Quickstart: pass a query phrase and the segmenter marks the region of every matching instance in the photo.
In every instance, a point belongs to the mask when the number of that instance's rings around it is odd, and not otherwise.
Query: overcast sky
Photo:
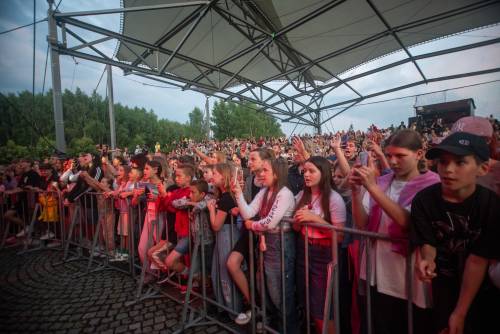
[[[476,114],[485,116],[492,114],[500,119],[500,73],[491,74],[424,85],[363,101],[360,106],[352,108],[324,125],[322,130],[326,132],[339,129],[347,129],[352,123],[355,129],[365,129],[372,123],[383,127],[399,123],[414,115],[414,106],[416,102],[420,105],[473,97],[477,108]],[[125,77],[120,69],[113,69],[115,103],[152,109],[159,117],[186,123],[190,111],[195,107],[205,108],[205,96],[196,92],[184,91],[138,77],[132,76]],[[33,35],[33,27],[29,27],[0,35],[0,92],[5,93],[17,92],[32,89]],[[430,60],[418,61],[427,77],[434,77],[500,67],[500,44],[489,46],[440,57]],[[97,84],[105,65],[61,55],[61,72],[63,89],[75,90],[78,86],[89,95]],[[367,94],[420,79],[414,66],[408,64],[362,79],[350,83],[360,92]],[[472,31],[411,48],[410,52],[416,55],[459,45],[467,44],[500,37],[500,25]],[[26,0],[0,1],[0,32],[33,22],[33,2]],[[36,63],[35,84],[37,93],[42,91],[47,47],[47,23],[43,22],[36,25]],[[88,0],[84,1],[72,0],[63,0],[59,9],[64,12],[108,8],[118,8],[121,3],[117,0]],[[116,14],[96,17],[86,17],[81,19],[115,31],[119,30],[120,16]],[[346,73],[350,75],[405,57],[401,51]],[[312,132],[313,128],[283,122],[282,128],[286,134]],[[350,94],[344,89],[340,89],[334,94],[328,95],[323,102],[327,105],[343,100]],[[445,93],[437,93],[416,98],[412,97],[381,103],[367,104],[377,101],[447,89]],[[48,5],[45,0],[37,0],[37,19],[46,18]],[[117,43],[113,41],[101,44],[100,49],[109,55],[113,54]],[[45,87],[45,91],[51,87],[50,65],[48,66]],[[489,81],[498,81],[473,87],[458,89],[454,88]],[[322,119],[328,118],[340,109],[325,111]],[[99,93],[105,97],[105,79],[98,88]],[[142,82],[168,87],[166,88],[144,86]],[[210,98],[210,106],[215,102],[215,98]]]

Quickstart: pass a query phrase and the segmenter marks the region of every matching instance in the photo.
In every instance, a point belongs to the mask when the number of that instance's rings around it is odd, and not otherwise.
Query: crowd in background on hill
[[[198,142],[185,138],[176,142],[171,152],[163,152],[158,142],[152,150],[139,146],[132,150],[112,150],[105,144],[66,160],[56,155],[39,161],[21,159],[0,169],[3,219],[12,223],[7,242],[15,243],[30,232],[43,241],[57,237],[51,225],[58,220],[57,199],[65,201],[64,219],[68,220],[74,206],[83,205],[87,195],[96,193],[91,215],[103,221],[104,237],[100,246],[116,261],[127,261],[130,255],[129,230],[139,223],[143,227],[134,242],[141,263],[147,256],[152,264],[148,272],[156,270],[171,272],[185,278],[193,264],[186,260],[192,240],[200,240],[207,248],[212,292],[216,300],[237,313],[233,320],[242,326],[251,319],[248,277],[249,249],[249,230],[257,236],[256,245],[264,254],[266,297],[273,316],[270,323],[280,332],[286,324],[288,333],[301,332],[304,328],[305,282],[309,281],[310,313],[313,325],[319,334],[323,326],[324,306],[328,267],[332,261],[331,247],[338,247],[341,332],[365,333],[364,295],[368,280],[372,297],[373,322],[375,333],[401,333],[407,330],[405,273],[407,269],[408,241],[411,245],[411,269],[415,268],[412,299],[415,333],[429,333],[449,329],[451,333],[480,332],[490,325],[499,306],[500,214],[500,126],[498,120],[491,117],[464,117],[448,127],[438,119],[427,125],[410,124],[382,129],[372,124],[366,131],[339,131],[335,133],[274,138],[231,138],[223,141],[209,140]],[[332,245],[331,233],[316,227],[306,228],[307,222],[381,233],[393,237],[391,241],[377,240],[368,245],[355,235],[340,232],[337,245]],[[41,211],[35,231],[19,230],[12,227],[23,226],[21,207],[32,208],[34,203],[40,203]],[[155,234],[153,247],[147,247],[152,221],[165,212],[167,233]],[[144,221],[133,221],[130,212],[139,205],[144,212]],[[305,278],[304,243],[309,243],[309,278]],[[333,315],[327,316],[329,333],[334,332]],[[365,270],[367,261],[371,261],[371,278]],[[282,247],[285,251],[284,264],[279,261]],[[286,274],[285,286],[281,285],[281,274]],[[103,208],[113,208],[113,216]]]

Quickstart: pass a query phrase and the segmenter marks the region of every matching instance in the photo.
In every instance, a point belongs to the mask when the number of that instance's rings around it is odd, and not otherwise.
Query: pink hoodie
[[[439,175],[431,171],[427,171],[427,172],[416,177],[409,181],[404,187],[401,192],[397,202],[402,207],[406,207],[410,204],[417,193],[423,189],[429,186],[440,182]],[[388,229],[390,237],[399,239],[392,242],[392,251],[400,254],[406,256],[408,249],[407,232],[400,225],[393,221],[390,221]],[[370,213],[369,213],[367,229],[373,232],[377,232],[379,227],[382,215],[382,208],[370,196]],[[381,190],[385,192],[390,186],[394,178],[394,173],[390,173],[377,178],[377,183]]]

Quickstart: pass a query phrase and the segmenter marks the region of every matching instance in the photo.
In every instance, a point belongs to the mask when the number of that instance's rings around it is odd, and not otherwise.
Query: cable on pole
[[[35,86],[36,72],[35,74],[36,68],[36,0],[33,0],[33,41],[32,62],[32,113],[34,116],[35,112]],[[33,146],[33,138],[31,135],[30,141]]]
[[[31,23],[20,26],[7,30],[0,32],[0,35],[6,34],[23,28],[31,26],[35,24],[41,23],[42,22],[47,21],[47,17],[42,19],[41,19],[37,21],[31,22]]]

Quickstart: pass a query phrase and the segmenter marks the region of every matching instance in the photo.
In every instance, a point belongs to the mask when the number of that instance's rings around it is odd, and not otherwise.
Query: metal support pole
[[[50,45],[51,65],[53,97],[54,115],[56,138],[56,149],[62,153],[65,153],[66,147],[64,132],[63,107],[62,101],[61,82],[59,56],[57,49],[57,29],[56,22],[53,15],[54,13],[52,8],[55,0],[48,0],[49,5],[48,14],[48,26],[49,30],[48,41]]]
[[[315,119],[314,121],[316,130],[318,135],[321,135],[322,131],[321,126],[322,125],[321,122],[320,112],[321,111],[317,110],[315,112]]]
[[[205,109],[205,118],[206,118],[205,122],[206,132],[206,137],[208,141],[210,138],[210,120],[209,101],[209,97],[207,94],[206,98]]]
[[[116,149],[116,135],[115,126],[114,107],[113,88],[112,73],[112,69],[111,65],[107,64],[106,66],[107,72],[107,79],[108,101],[109,118],[110,126],[110,139],[111,149],[114,150]]]

